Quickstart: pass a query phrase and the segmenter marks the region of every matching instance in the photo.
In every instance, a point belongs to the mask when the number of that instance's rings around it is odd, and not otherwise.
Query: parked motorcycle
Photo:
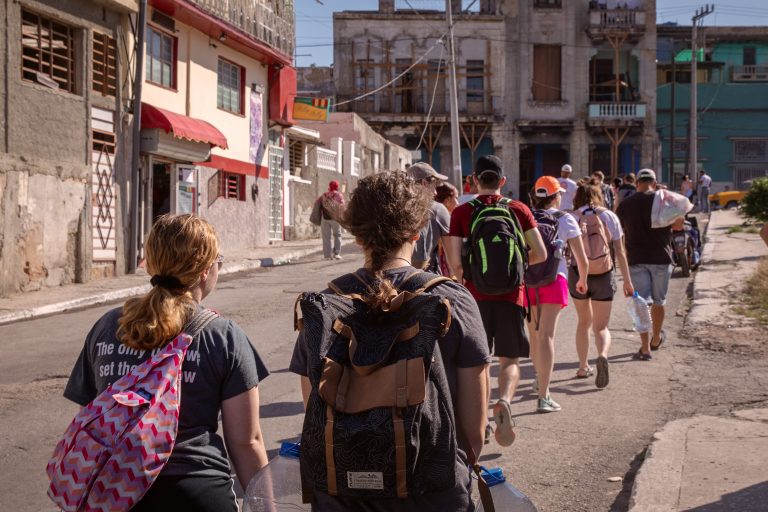
[[[672,242],[674,263],[681,268],[682,277],[689,277],[692,270],[696,270],[700,265],[702,249],[699,227],[696,217],[686,215],[683,230],[674,230],[672,234]]]

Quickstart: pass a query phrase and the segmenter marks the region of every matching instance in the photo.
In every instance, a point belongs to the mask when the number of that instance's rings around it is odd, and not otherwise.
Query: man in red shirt
[[[504,295],[486,295],[478,292],[472,281],[464,281],[461,260],[463,240],[470,236],[470,227],[474,206],[468,202],[455,208],[452,214],[449,233],[450,241],[448,253],[449,263],[459,282],[464,283],[478,304],[490,348],[499,359],[500,367],[498,379],[499,399],[493,409],[496,425],[496,438],[500,445],[507,446],[514,440],[510,404],[520,379],[519,357],[529,357],[529,346],[525,329],[524,286]],[[476,163],[473,178],[478,190],[478,200],[487,205],[498,203],[502,199],[501,188],[506,183],[500,159],[495,155],[481,157]],[[535,220],[529,208],[519,201],[512,200],[507,206],[519,220],[529,251],[528,259],[530,265],[542,262],[546,259],[546,249]]]

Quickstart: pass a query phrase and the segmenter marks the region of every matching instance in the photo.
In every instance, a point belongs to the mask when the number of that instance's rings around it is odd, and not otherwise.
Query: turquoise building
[[[700,30],[702,48],[697,52],[698,142],[697,168],[706,170],[713,180],[713,191],[748,188],[747,180],[768,174],[768,27],[705,27]],[[691,53],[690,47],[691,27],[658,25],[657,64],[657,128],[662,148],[662,180],[676,188],[685,174],[691,174],[688,141],[690,121]]]

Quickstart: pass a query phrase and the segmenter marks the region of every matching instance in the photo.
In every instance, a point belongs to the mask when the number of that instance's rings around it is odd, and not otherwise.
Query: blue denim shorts
[[[638,265],[631,265],[629,268],[633,286],[636,292],[650,304],[661,306],[665,305],[668,288],[673,268],[672,264],[640,264]]]

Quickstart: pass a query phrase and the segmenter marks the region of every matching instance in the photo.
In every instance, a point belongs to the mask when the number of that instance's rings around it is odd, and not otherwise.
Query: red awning
[[[141,129],[161,129],[175,137],[217,146],[223,149],[228,149],[227,138],[216,128],[208,122],[168,111],[142,102],[141,107]]]
[[[255,176],[258,178],[268,178],[268,169],[264,166],[225,157],[219,155],[211,154],[209,160],[205,162],[195,162],[194,165],[202,166],[222,170],[227,172],[251,176]]]

